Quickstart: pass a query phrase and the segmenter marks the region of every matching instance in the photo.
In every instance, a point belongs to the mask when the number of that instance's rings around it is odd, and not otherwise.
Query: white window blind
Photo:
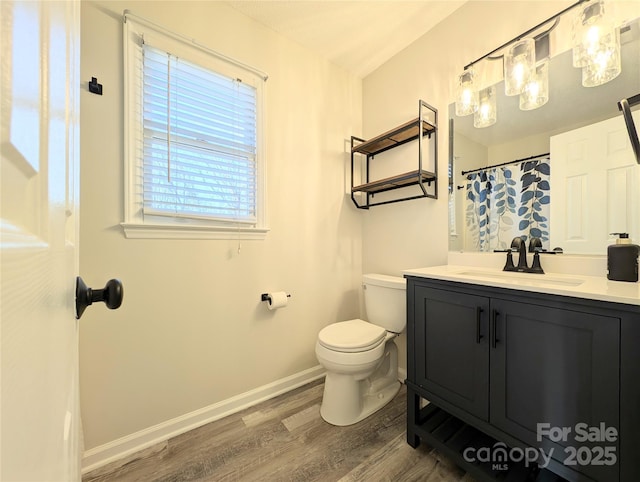
[[[222,75],[145,44],[143,48],[143,100],[142,104],[143,142],[143,167],[142,171],[143,213],[150,215],[208,219],[256,224],[257,160],[256,110],[256,89],[240,80]]]
[[[198,239],[264,239],[268,231],[266,211],[266,167],[264,129],[264,94],[266,73],[214,50],[189,37],[171,31],[149,20],[124,11],[124,134],[125,150],[124,233],[127,238]]]

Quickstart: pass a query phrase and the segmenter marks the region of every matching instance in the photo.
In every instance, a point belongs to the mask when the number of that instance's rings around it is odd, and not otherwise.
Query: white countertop
[[[606,277],[594,276],[572,275],[553,273],[538,274],[509,272],[505,272],[495,269],[456,265],[444,265],[426,268],[403,270],[404,275],[443,280],[510,289],[527,291],[619,303],[634,305],[640,306],[640,282],[633,282],[610,281]]]

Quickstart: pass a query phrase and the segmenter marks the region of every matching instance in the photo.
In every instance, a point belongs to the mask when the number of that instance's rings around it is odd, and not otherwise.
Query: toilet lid
[[[319,343],[329,349],[344,352],[359,352],[373,349],[383,341],[386,335],[386,330],[380,327],[359,319],[355,319],[342,322],[334,323],[322,329],[318,336]]]

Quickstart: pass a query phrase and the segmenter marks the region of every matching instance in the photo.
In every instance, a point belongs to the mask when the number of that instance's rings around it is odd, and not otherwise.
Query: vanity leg
[[[418,425],[420,409],[420,398],[411,388],[407,387],[407,443],[413,448],[417,448],[420,443],[420,437],[415,433],[414,428]]]

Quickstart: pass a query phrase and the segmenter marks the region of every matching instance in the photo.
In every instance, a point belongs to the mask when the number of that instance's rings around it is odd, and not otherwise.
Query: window
[[[124,230],[127,237],[234,238],[262,238],[265,234],[264,183],[264,161],[261,143],[262,89],[266,76],[142,20],[125,12],[125,95],[126,189]]]

